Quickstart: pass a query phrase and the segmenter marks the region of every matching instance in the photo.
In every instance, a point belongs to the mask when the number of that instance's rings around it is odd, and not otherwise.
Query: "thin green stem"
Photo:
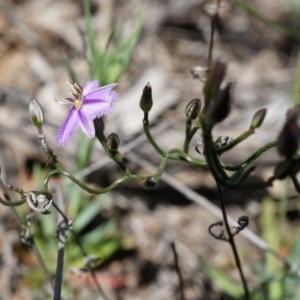
[[[196,166],[205,166],[207,165],[206,161],[197,159],[191,157],[182,150],[178,149],[179,148],[174,148],[167,153],[167,157],[172,160],[185,161],[189,162],[192,164]],[[173,154],[178,154],[178,156],[174,156]]]
[[[61,168],[60,164],[57,159],[56,155],[54,154],[52,149],[48,147],[46,140],[46,138],[42,128],[42,126],[38,127],[39,134],[38,138],[40,139],[41,147],[46,157],[47,157],[48,163],[52,165],[57,169]]]
[[[153,174],[153,178],[157,181],[159,180],[162,174],[165,169],[168,159],[167,157],[164,157],[161,161],[158,168],[157,172],[156,172],[154,176]]]
[[[243,133],[228,144],[225,146],[218,148],[216,148],[216,152],[221,155],[223,153],[231,149],[254,133],[253,129],[250,129]]]
[[[186,154],[188,154],[190,141],[191,140],[190,135],[191,133],[192,121],[188,119],[187,118],[186,123],[185,138],[184,145],[183,149]]]
[[[122,170],[125,174],[130,175],[130,171],[129,170],[126,166],[124,162],[124,156],[117,152],[117,154],[112,157],[107,144],[106,138],[103,131],[103,126],[100,119],[96,119],[95,121],[94,119],[95,130],[95,134],[97,138],[101,144],[107,155],[116,162],[116,163]]]
[[[153,147],[161,156],[166,157],[167,157],[167,152],[163,151],[157,144],[153,138],[150,132],[149,127],[149,121],[144,118],[143,123],[143,129],[146,136],[149,142]]]
[[[186,134],[184,144],[184,151],[187,155],[189,151],[189,146],[192,139],[197,131],[199,130],[200,126],[198,123],[197,125],[192,128],[190,126],[188,131],[187,129],[187,125],[186,128]]]
[[[242,167],[243,168],[245,168],[254,161],[265,152],[271,148],[275,147],[277,145],[277,141],[274,141],[267,144],[259,149],[247,159],[242,163],[236,166],[229,166],[222,163],[223,168],[229,171],[236,171]]]
[[[112,190],[116,187],[121,183],[128,180],[135,180],[133,179],[143,180],[147,177],[142,175],[137,175],[129,174],[131,175],[126,175],[120,178],[107,187],[102,189],[94,189],[89,187],[68,172],[61,169],[58,169],[51,171],[47,176],[44,181],[44,191],[49,193],[48,189],[49,179],[56,174],[61,174],[67,177],[76,184],[84,190],[92,194],[96,194],[97,195],[106,193]]]

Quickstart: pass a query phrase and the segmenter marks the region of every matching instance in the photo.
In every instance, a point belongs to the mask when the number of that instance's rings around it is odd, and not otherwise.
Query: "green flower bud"
[[[107,144],[109,151],[111,154],[112,155],[116,155],[118,150],[118,148],[120,144],[120,140],[117,134],[113,133],[111,133],[107,138]]]
[[[286,160],[281,162],[275,167],[274,172],[274,177],[280,180],[284,179],[290,175],[295,174],[299,169],[299,160],[294,158],[290,158]]]
[[[215,99],[213,101],[208,109],[208,116],[211,120],[212,124],[214,124],[218,123],[222,121],[229,115],[231,108],[231,98],[230,91],[232,84],[233,83],[229,83],[223,90],[219,92]]]
[[[207,78],[204,86],[203,90],[205,97],[205,105],[208,106],[211,100],[218,94],[220,86],[223,80],[226,75],[227,69],[227,62],[225,58],[221,56],[218,60],[213,63],[211,67]]]
[[[150,111],[152,107],[153,103],[152,98],[152,89],[150,83],[148,82],[144,88],[143,91],[140,101],[140,108],[146,113]]]
[[[155,189],[157,185],[157,181],[154,177],[150,176],[149,176],[147,177],[146,177],[143,184],[145,189]]]
[[[267,111],[264,107],[264,109],[261,109],[256,112],[252,119],[250,128],[253,129],[259,128],[263,122]]]
[[[44,121],[44,118],[42,109],[38,101],[33,97],[29,102],[29,116],[31,121],[33,125],[37,127],[41,127]]]
[[[185,109],[185,113],[188,120],[195,120],[198,116],[201,109],[201,100],[197,98],[196,98],[192,100],[187,104],[187,105]]]
[[[286,157],[291,157],[297,150],[299,146],[299,140],[300,132],[299,127],[296,121],[289,122],[288,120],[284,126],[280,134],[279,135],[277,145],[278,152],[282,155]]]

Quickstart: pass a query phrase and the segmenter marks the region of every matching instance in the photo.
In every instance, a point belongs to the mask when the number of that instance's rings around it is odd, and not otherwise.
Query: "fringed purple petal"
[[[91,92],[95,90],[99,87],[99,83],[98,80],[92,80],[94,81],[90,81],[85,84],[83,88],[83,95],[84,97],[90,93]]]
[[[56,142],[58,146],[65,147],[77,129],[80,127],[86,135],[90,138],[95,138],[95,129],[93,120],[107,114],[112,113],[114,101],[116,101],[118,97],[118,93],[113,90],[117,85],[116,83],[112,84],[102,87],[98,87],[98,80],[94,80],[86,83],[83,89],[82,95],[83,101],[81,107],[77,109],[73,106],[71,109],[67,118],[59,130],[56,138]],[[72,87],[77,93],[76,86]]]
[[[82,107],[81,110],[84,115],[88,118],[93,120],[96,118],[98,118],[104,115],[110,114],[113,110],[114,104],[113,106],[113,102],[93,101],[87,100],[89,101],[85,101],[85,103]]]
[[[80,126],[84,133],[90,138],[94,138],[95,136],[95,129],[93,121],[93,119],[91,119],[88,117],[86,115],[82,110],[79,110],[78,117],[79,117],[78,119],[80,123]]]
[[[55,141],[57,145],[61,147],[65,147],[70,140],[71,138],[78,129],[80,124],[78,120],[79,120],[78,114],[78,110],[73,107],[72,107],[66,119],[63,124],[58,131]]]
[[[117,92],[113,91],[112,89],[116,87],[118,85],[115,83],[102,87],[98,88],[85,95],[85,100],[98,101],[100,100],[108,102],[115,101],[118,97],[118,96]]]

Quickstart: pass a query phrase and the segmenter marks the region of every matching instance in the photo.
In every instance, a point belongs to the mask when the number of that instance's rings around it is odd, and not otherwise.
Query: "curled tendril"
[[[237,224],[238,222],[239,226],[234,226],[233,229],[234,227],[236,231],[232,234],[235,235],[237,234],[241,231],[246,228],[249,224],[249,220],[248,216],[242,216],[238,219]]]
[[[58,239],[60,242],[65,243],[65,239],[67,238],[66,231],[67,230],[73,230],[72,226],[73,224],[74,219],[72,218],[67,219],[69,220],[63,220],[60,222],[59,223],[57,228],[56,235],[55,235]]]
[[[33,238],[28,228],[26,228],[23,224],[20,234],[21,242],[28,246],[28,247],[32,248],[34,243]]]
[[[50,214],[49,208],[51,207],[52,203],[52,195],[49,193],[45,193],[34,191],[28,193],[24,193],[24,196],[27,203],[32,210],[35,211],[39,212],[43,214]],[[44,202],[46,201],[46,203],[42,204],[42,205],[39,209],[38,205]]]
[[[219,234],[214,233],[212,230],[214,227],[223,226],[223,221],[219,221],[219,222],[214,223],[209,226],[208,230],[211,235],[212,236],[217,239],[220,240],[227,241],[228,243],[229,239],[225,236],[223,229]],[[241,216],[238,220],[237,222],[239,226],[234,226],[232,227],[236,230],[235,231],[232,235],[233,236],[237,235],[239,232],[246,228],[249,224],[249,220],[248,216]]]
[[[229,136],[219,136],[214,143],[218,148],[222,147],[227,145],[229,140]]]
[[[209,226],[208,230],[211,235],[212,236],[217,239],[220,240],[224,241],[228,241],[228,240],[224,233],[224,230],[221,230],[221,231],[218,235],[213,232],[212,230],[214,227],[223,226],[223,221],[219,221],[219,222],[214,223]]]
[[[203,140],[199,142],[198,142],[196,146],[195,147],[196,152],[201,155],[205,155],[205,150],[203,149],[204,147],[204,140]]]
[[[94,269],[98,266],[102,259],[98,257],[99,258],[95,258],[89,255],[85,257],[84,258],[85,267],[81,269],[82,271]]]

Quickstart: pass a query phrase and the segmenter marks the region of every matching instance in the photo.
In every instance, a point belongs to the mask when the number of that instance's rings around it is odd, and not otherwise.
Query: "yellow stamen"
[[[80,109],[82,105],[82,101],[80,100],[75,100],[74,103],[74,105],[76,109]]]

